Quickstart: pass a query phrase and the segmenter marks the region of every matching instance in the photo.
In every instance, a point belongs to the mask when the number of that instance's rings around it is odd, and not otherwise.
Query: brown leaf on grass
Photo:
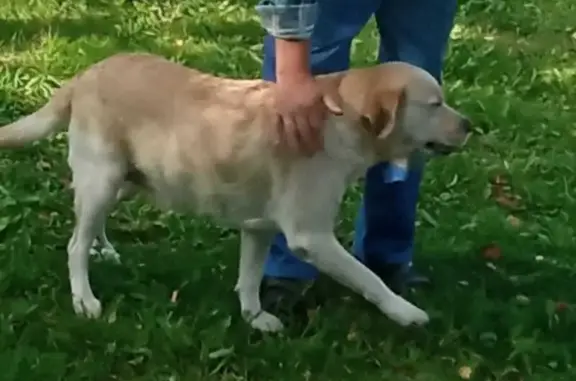
[[[520,208],[520,203],[521,199],[519,196],[512,193],[511,188],[508,181],[504,176],[499,174],[494,177],[491,181],[491,197],[501,206],[506,208],[515,210]]]
[[[471,378],[472,374],[472,369],[468,366],[464,366],[459,368],[458,373],[461,379],[469,380]]]
[[[498,174],[493,178],[491,182],[494,186],[498,186],[502,187],[508,185],[509,183],[507,179],[502,174]]]
[[[507,180],[501,175],[496,175],[495,177],[490,180],[490,194],[492,198],[496,198],[505,194],[506,192],[506,188],[507,188],[509,184]]]
[[[497,203],[501,206],[506,208],[513,209],[515,210],[520,208],[520,200],[519,196],[508,194],[504,194],[497,196],[494,198]]]
[[[560,301],[556,303],[556,312],[561,312],[565,311],[568,307],[568,304]]]
[[[483,258],[490,261],[494,261],[500,259],[501,257],[501,251],[500,247],[496,244],[492,243],[485,246],[481,249],[481,253]]]

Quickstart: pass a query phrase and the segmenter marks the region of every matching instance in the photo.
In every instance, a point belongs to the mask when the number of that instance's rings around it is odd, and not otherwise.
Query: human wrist
[[[275,45],[276,61],[276,78],[277,82],[292,81],[302,79],[308,79],[312,76],[310,66],[310,44],[309,40],[298,40],[276,39]]]

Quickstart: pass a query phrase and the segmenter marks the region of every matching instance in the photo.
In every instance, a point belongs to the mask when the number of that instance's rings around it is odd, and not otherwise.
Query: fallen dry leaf
[[[491,181],[491,197],[501,206],[511,209],[519,209],[521,200],[519,196],[513,194],[510,188],[509,183],[506,178],[502,175],[496,175]]]
[[[498,174],[492,179],[491,183],[496,186],[504,186],[508,185],[508,180],[502,174]]]
[[[556,305],[556,310],[557,312],[561,312],[565,311],[568,307],[568,304],[564,302],[557,302]]]
[[[510,209],[519,209],[520,207],[520,198],[517,196],[509,194],[503,194],[496,196],[494,199],[499,205]]]
[[[492,244],[487,245],[482,248],[482,255],[484,259],[488,260],[493,261],[497,260],[501,258],[501,248],[494,243],[490,243]]]
[[[471,368],[467,366],[464,366],[459,368],[458,373],[461,378],[467,380],[471,378],[472,374],[472,370]]]

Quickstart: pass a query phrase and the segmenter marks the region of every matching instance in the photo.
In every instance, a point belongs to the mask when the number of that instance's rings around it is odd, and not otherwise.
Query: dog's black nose
[[[460,123],[462,129],[467,133],[471,132],[472,128],[472,124],[470,120],[466,118],[463,118]]]

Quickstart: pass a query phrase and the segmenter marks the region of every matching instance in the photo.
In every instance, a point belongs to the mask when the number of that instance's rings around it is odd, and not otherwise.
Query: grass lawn
[[[469,369],[474,380],[576,380],[576,330],[576,240],[576,108],[576,3],[569,0],[468,0],[462,3],[446,64],[445,85],[449,99],[473,118],[479,131],[466,152],[430,163],[423,186],[418,222],[417,265],[433,277],[434,287],[409,296],[432,315],[431,325],[421,329],[399,329],[359,297],[337,287],[326,306],[313,313],[312,323],[303,331],[293,330],[280,337],[258,337],[240,320],[234,291],[238,238],[235,232],[221,229],[204,220],[162,213],[136,200],[121,205],[109,222],[110,236],[123,255],[123,266],[93,260],[92,279],[94,290],[104,303],[104,317],[96,322],[75,317],[71,307],[65,249],[72,228],[71,199],[65,140],[60,136],[25,149],[0,153],[0,381],[73,380],[258,380],[393,380],[445,381],[463,379]],[[235,77],[259,76],[262,32],[250,4],[243,1],[4,0],[0,2],[0,123],[4,124],[40,106],[58,83],[98,60],[119,51],[142,50],[158,53],[202,70]],[[374,63],[377,37],[371,23],[354,45],[354,65]],[[339,235],[348,242],[360,192],[352,189],[344,204]]]

